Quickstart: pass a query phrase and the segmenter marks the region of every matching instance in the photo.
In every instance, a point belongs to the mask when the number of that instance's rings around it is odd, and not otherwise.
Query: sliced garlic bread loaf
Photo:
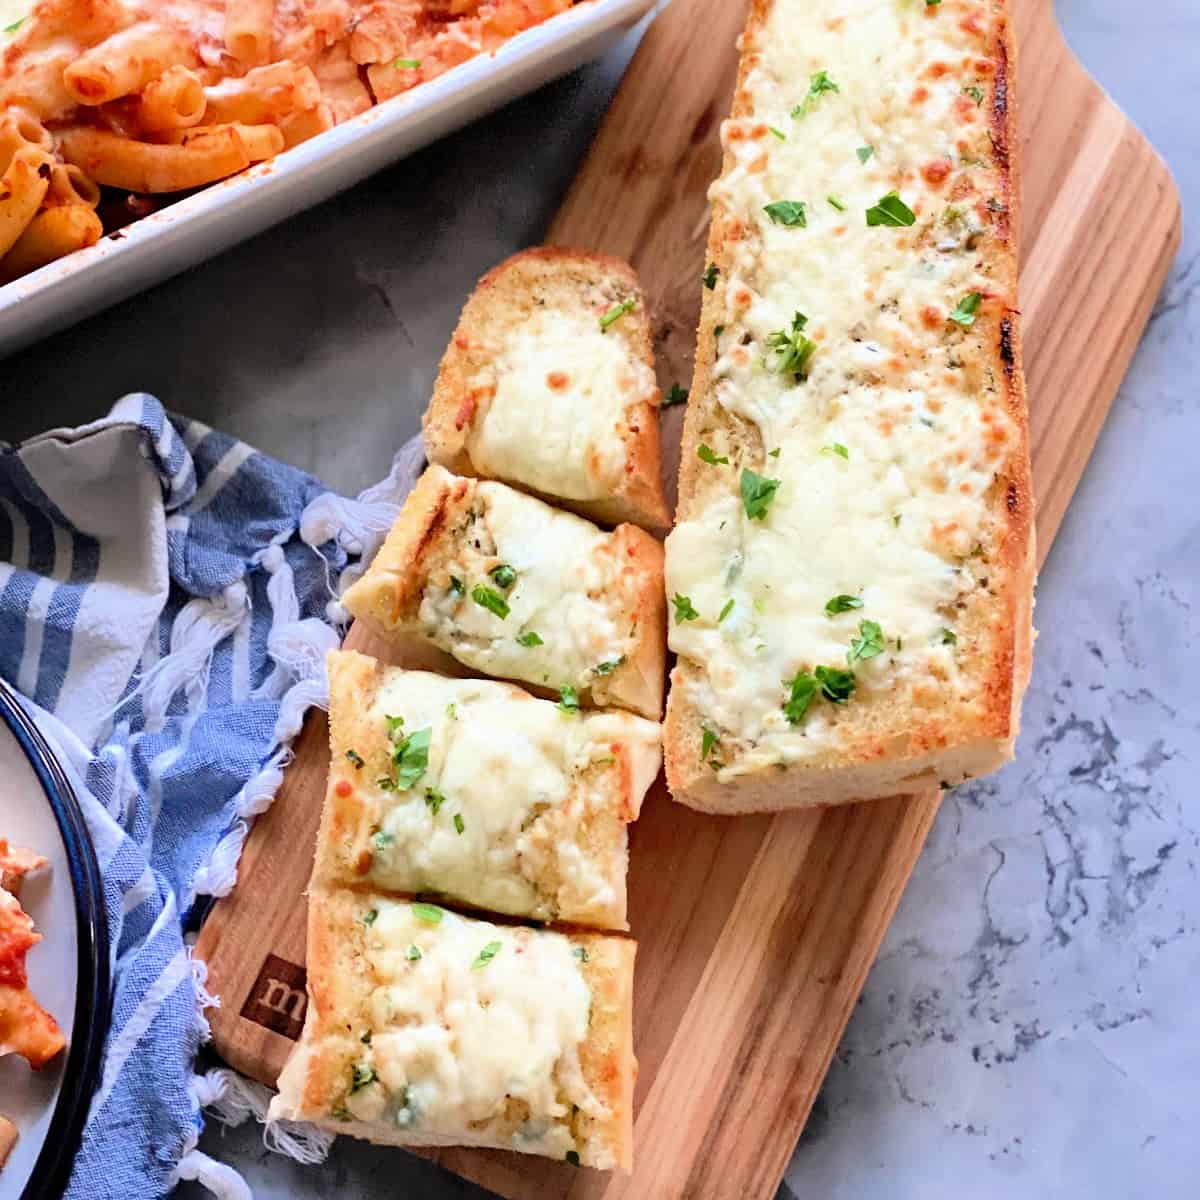
[[[1033,566],[1033,509],[1017,309],[1017,183],[1011,29],[1002,0],[862,4],[859,0],[757,0],[746,28],[732,118],[724,125],[725,169],[712,191],[713,213],[697,359],[682,453],[678,523],[667,542],[666,583],[674,604],[669,643],[677,655],[664,734],[668,778],[676,799],[718,812],[769,810],[899,794],[988,772],[1010,758],[1030,667]]]

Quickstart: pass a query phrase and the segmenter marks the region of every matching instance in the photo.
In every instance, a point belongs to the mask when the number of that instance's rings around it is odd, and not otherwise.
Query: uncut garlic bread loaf
[[[434,464],[421,476],[369,570],[346,593],[342,602],[355,617],[365,620],[402,650],[414,640],[437,648],[474,671],[525,683],[542,694],[554,694],[568,708],[584,706],[626,708],[657,721],[661,715],[665,680],[665,611],[661,544],[642,529],[626,523],[607,533],[582,518],[498,482],[459,478]]]
[[[605,524],[628,522],[662,531],[671,521],[660,479],[657,389],[649,318],[636,275],[626,262],[602,255],[548,247],[523,251],[497,266],[482,279],[466,305],[442,361],[432,399],[422,424],[429,459],[460,475],[502,480]]]
[[[624,711],[566,710],[551,700],[537,699],[514,685],[488,680],[459,679],[387,666],[356,652],[332,651],[327,657],[331,766],[314,871],[317,883],[360,885],[407,895],[432,894],[479,909],[537,920],[626,930],[627,825],[635,820],[661,765],[660,725]]]
[[[497,1147],[603,1169],[630,1168],[632,1160],[632,1101],[636,1067],[632,1044],[632,979],[636,945],[631,939],[601,934],[566,934],[469,918],[432,904],[346,889],[315,887],[309,898],[307,979],[310,1000],[302,1036],[281,1074],[268,1119],[312,1121],[331,1131],[392,1145]]]
[[[989,772],[1011,757],[1032,644],[1033,510],[1017,309],[1017,177],[1012,34],[1004,1],[754,0],[746,29],[732,116],[723,128],[724,172],[712,189],[713,213],[695,375],[684,433],[677,522],[665,550],[671,646],[677,655],[664,732],[668,781],[677,800],[714,812],[772,810],[905,793]]]

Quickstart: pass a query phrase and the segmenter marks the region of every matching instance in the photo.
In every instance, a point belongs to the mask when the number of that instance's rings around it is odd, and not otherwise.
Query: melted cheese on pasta
[[[593,315],[539,310],[509,331],[497,358],[471,382],[474,387],[494,390],[487,408],[471,429],[466,444],[475,470],[484,475],[515,481],[556,497],[579,501],[608,499],[622,479],[626,458],[627,413],[630,405],[650,399],[656,389],[653,373],[645,362],[631,357],[626,343],[616,334],[604,332]]]
[[[380,900],[365,939],[375,986],[367,1005],[370,1038],[364,1042],[356,1080],[370,1080],[345,1098],[346,1113],[360,1121],[390,1121],[415,1133],[460,1137],[469,1132],[486,1139],[488,1124],[508,1118],[515,1106],[522,1106],[523,1121],[513,1137],[514,1149],[562,1158],[575,1146],[570,1125],[573,1107],[591,1116],[608,1115],[586,1084],[580,1065],[579,1048],[588,1035],[591,995],[572,944],[564,935],[469,920],[442,909],[436,925],[420,918],[411,904]]]
[[[611,816],[623,800],[620,757],[630,762],[634,809],[657,773],[660,759],[658,724],[624,713],[564,713],[551,701],[514,701],[511,688],[486,682],[449,679],[423,672],[389,672],[365,718],[368,728],[386,729],[386,716],[404,717],[404,731],[431,730],[427,769],[417,785],[408,791],[378,790],[371,770],[362,771],[360,789],[372,796],[379,819],[370,872],[372,883],[397,891],[441,893],[489,910],[544,919],[559,917],[582,922],[624,920],[625,839],[589,844],[589,827],[599,816]],[[332,704],[354,704],[354,697],[333,695]]]
[[[988,263],[971,250],[990,214],[984,200],[995,185],[983,96],[992,83],[986,53],[990,6],[979,0],[959,0],[928,9],[916,0],[817,0],[800,4],[777,0],[752,46],[758,55],[745,81],[751,114],[726,123],[722,135],[734,161],[711,191],[732,239],[711,393],[722,424],[752,430],[751,452],[724,465],[702,467],[708,500],[667,541],[667,591],[688,596],[700,618],[671,624],[670,647],[695,666],[689,696],[722,735],[739,741],[739,757],[719,773],[725,777],[827,753],[846,707],[816,701],[794,726],[782,710],[791,677],[822,665],[843,669],[862,620],[881,625],[884,652],[853,662],[857,684],[851,707],[887,698],[918,677],[935,681],[936,703],[973,700],[977,681],[957,667],[954,626],[959,598],[978,585],[971,553],[992,518],[986,497],[1012,432],[998,384],[964,354],[978,337],[949,317],[972,292],[992,297]],[[816,346],[806,380],[779,371],[771,335],[790,330],[798,312]],[[763,519],[749,519],[738,489],[741,466],[781,482]],[[868,226],[865,212],[894,189],[917,216],[913,227]],[[783,200],[803,202],[805,225],[777,223],[764,209]],[[828,616],[825,605],[840,594],[857,598],[862,607]]]
[[[462,662],[486,674],[521,679],[553,687],[586,687],[605,664],[614,664],[626,653],[632,632],[624,627],[619,600],[615,599],[618,564],[613,561],[609,536],[582,518],[557,511],[500,483],[480,482],[476,489],[476,517],[463,537],[456,539],[455,555],[444,564],[445,574],[461,582],[461,592],[439,576],[425,591],[417,616],[425,636]],[[499,594],[508,608],[507,616],[488,609],[473,598],[477,586]],[[512,568],[516,577],[511,588],[501,588],[489,573],[498,562]],[[529,645],[534,633],[541,642]]]

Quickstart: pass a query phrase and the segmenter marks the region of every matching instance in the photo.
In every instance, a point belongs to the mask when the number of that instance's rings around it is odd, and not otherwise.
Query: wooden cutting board
[[[504,1152],[446,1151],[436,1156],[445,1166],[511,1199],[766,1200],[773,1195],[938,808],[937,794],[769,818],[715,818],[675,806],[659,784],[633,831],[630,912],[639,947],[635,1004],[638,1081],[635,1175],[614,1177]],[[1166,167],[1067,50],[1047,0],[1013,0],[1019,35],[1018,95],[1024,156],[1022,305],[1041,556],[1048,551],[1180,241],[1180,205]],[[729,106],[745,4],[728,0],[675,0],[649,30],[547,240],[614,253],[634,262],[655,307],[662,385],[689,381],[707,226],[706,188],[720,167],[718,127]],[[211,1015],[215,1045],[233,1067],[271,1084],[299,1032],[304,1004],[305,888],[329,759],[324,716],[314,713],[305,726],[279,797],[248,838],[235,893],[214,908],[197,945],[223,1006]],[[679,410],[666,414],[664,443],[677,455]],[[345,644],[387,657],[357,626]]]

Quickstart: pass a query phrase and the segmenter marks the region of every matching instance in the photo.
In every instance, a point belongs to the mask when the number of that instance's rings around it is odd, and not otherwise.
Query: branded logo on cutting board
[[[241,1012],[241,1016],[265,1027],[294,1041],[298,1039],[302,1030],[307,1003],[305,968],[270,954],[266,958]]]

